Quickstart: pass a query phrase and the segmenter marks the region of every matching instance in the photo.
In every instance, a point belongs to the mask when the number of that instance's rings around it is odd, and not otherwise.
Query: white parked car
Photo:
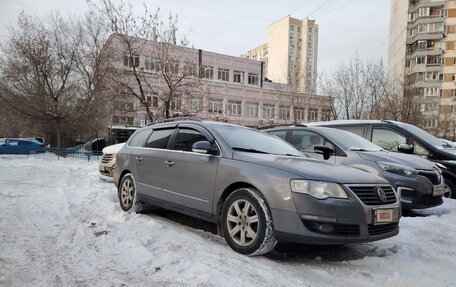
[[[108,146],[107,146],[102,150],[103,154],[101,161],[99,165],[99,169],[101,176],[102,179],[107,180],[112,180],[113,174],[113,170],[115,166],[116,160],[116,155],[121,149],[124,145],[126,143],[118,143],[120,144],[116,144]]]

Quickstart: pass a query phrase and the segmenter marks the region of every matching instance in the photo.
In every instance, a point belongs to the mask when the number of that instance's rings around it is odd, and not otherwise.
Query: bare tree
[[[110,0],[102,0],[99,6],[92,2],[90,4],[105,21],[111,24],[113,33],[104,51],[105,55],[109,55],[111,63],[122,62],[123,66],[112,69],[108,80],[123,91],[127,97],[132,95],[139,103],[139,109],[144,111],[149,123],[159,118],[167,118],[171,117],[171,111],[181,107],[183,99],[190,101],[197,96],[200,84],[198,76],[197,61],[195,53],[191,53],[187,47],[188,42],[184,36],[178,42],[177,35],[177,16],[170,15],[164,23],[161,18],[159,9],[151,13],[146,5],[144,5],[144,14],[138,18],[132,11],[132,6],[123,4],[116,5]],[[151,96],[158,97],[161,104],[156,106],[151,101]]]

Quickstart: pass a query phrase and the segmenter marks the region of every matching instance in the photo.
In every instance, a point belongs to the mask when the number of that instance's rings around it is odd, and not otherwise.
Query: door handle
[[[169,160],[165,161],[165,164],[169,167],[173,166],[175,164],[174,161],[167,161]]]
[[[142,159],[142,157],[138,156],[136,156],[136,160],[139,161],[143,160]]]

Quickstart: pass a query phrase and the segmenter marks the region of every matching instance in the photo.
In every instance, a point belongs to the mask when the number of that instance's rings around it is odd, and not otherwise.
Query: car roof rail
[[[157,121],[150,124],[148,125],[152,125],[160,123],[165,123],[177,121],[186,121],[184,120],[191,121],[195,121],[202,122],[202,120],[200,118],[196,117],[173,117],[175,118],[162,119],[164,120]]]
[[[266,129],[280,127],[293,127],[291,126],[300,127],[307,127],[307,125],[299,123],[295,124],[277,124],[265,126],[258,127],[257,129],[261,130]]]

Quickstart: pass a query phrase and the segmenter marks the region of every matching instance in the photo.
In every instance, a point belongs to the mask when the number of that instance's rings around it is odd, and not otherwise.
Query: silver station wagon
[[[391,237],[399,233],[400,204],[392,187],[387,181],[377,176],[352,168],[307,158],[292,146],[278,138],[256,130],[230,124],[192,119],[181,119],[157,123],[137,130],[117,155],[113,181],[117,185],[120,205],[123,210],[140,212],[146,205],[153,205],[203,219],[217,224],[220,233],[232,249],[242,254],[253,255],[264,254],[272,250],[277,242],[292,242],[312,244],[340,244],[373,241]]]

